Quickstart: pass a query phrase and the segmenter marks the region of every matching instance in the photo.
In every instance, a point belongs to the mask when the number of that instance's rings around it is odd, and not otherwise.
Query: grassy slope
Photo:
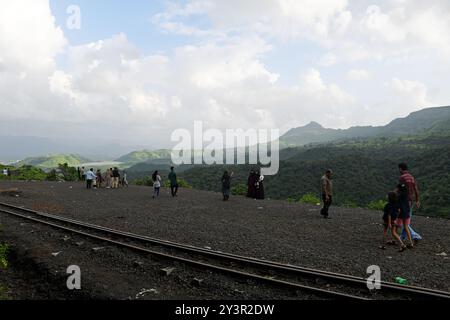
[[[168,150],[161,150],[153,151],[143,150],[141,151],[135,151],[123,156],[116,160],[119,162],[128,163],[135,163],[146,162],[154,160],[163,159],[170,159],[172,153]]]

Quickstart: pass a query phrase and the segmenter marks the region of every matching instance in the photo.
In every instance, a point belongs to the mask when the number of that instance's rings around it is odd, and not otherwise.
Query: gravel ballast
[[[424,238],[414,249],[399,253],[396,246],[389,247],[384,251],[378,249],[382,238],[381,212],[360,209],[330,208],[331,220],[324,220],[319,213],[320,207],[282,201],[257,201],[240,197],[232,197],[229,202],[223,202],[220,194],[188,189],[180,189],[178,198],[171,198],[168,190],[163,189],[160,199],[152,200],[152,188],[132,186],[126,189],[110,190],[86,190],[82,183],[22,182],[0,182],[0,189],[17,188],[21,192],[17,197],[9,195],[0,196],[0,201],[60,215],[104,226],[149,236],[211,249],[226,252],[363,277],[367,277],[366,269],[372,265],[380,265],[383,281],[393,281],[397,277],[406,278],[409,284],[450,291],[450,220],[414,216],[412,225]],[[4,225],[5,235],[18,229],[12,219],[0,215],[0,224]],[[202,297],[187,290],[182,297]],[[221,298],[217,292],[211,295],[203,294],[205,298]],[[232,285],[225,297],[233,297]],[[270,293],[270,297],[285,298],[290,297],[276,297],[277,293]],[[159,298],[172,298],[169,293]],[[31,235],[23,233],[24,241]],[[249,298],[264,298],[250,294]]]

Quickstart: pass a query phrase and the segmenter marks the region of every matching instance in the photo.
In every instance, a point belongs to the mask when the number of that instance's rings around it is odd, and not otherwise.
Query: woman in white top
[[[159,197],[161,185],[161,177],[158,172],[159,171],[155,171],[152,176],[154,190],[153,199]]]

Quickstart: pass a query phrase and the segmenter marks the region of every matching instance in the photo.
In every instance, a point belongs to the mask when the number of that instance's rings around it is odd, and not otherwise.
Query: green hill
[[[155,161],[168,162],[164,160],[171,160],[171,150],[158,150],[154,151],[144,150],[141,151],[135,151],[125,155],[116,160],[118,162],[133,164]]]
[[[82,164],[90,161],[90,160],[77,155],[69,154],[57,154],[53,155],[39,157],[35,157],[27,158],[17,163],[16,166],[20,166],[29,165],[45,169],[50,169],[57,168],[59,164],[63,164],[66,163],[70,166],[78,166]]]

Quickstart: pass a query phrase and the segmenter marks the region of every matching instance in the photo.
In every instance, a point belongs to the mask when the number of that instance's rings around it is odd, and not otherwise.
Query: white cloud
[[[347,74],[347,78],[351,80],[357,81],[361,81],[368,80],[371,78],[371,74],[366,70],[362,69],[351,69]]]
[[[406,36],[406,30],[400,25],[395,24],[399,22],[401,23],[404,18],[404,11],[400,9],[392,11],[390,14],[383,13],[380,7],[372,5],[366,9],[366,17],[362,21],[363,25],[367,28],[370,33],[372,37],[379,37],[386,41],[391,42],[396,42],[403,41]]]
[[[203,120],[207,126],[221,128],[278,127],[285,129],[315,120],[329,127],[345,127],[386,114],[385,120],[435,103],[429,80],[401,73],[413,73],[416,67],[442,68],[435,58],[437,51],[443,61],[448,61],[445,51],[450,48],[448,19],[450,8],[441,1],[432,1],[431,5],[414,7],[418,1],[382,1],[371,7],[370,1],[362,1],[356,9],[354,2],[330,0],[309,0],[189,1],[184,5],[169,3],[167,10],[153,17],[153,21],[162,31],[185,35],[188,45],[177,46],[163,54],[145,54],[122,33],[84,45],[70,46],[55,22],[46,0],[0,1],[0,107],[8,110],[2,121],[28,120],[36,122],[52,121],[61,125],[73,124],[71,134],[80,134],[87,128],[96,136],[153,142],[170,138],[159,133],[182,127],[190,128],[194,120]],[[288,56],[295,62],[290,70],[277,69],[277,64],[268,58],[286,44],[289,50],[295,48]],[[378,68],[377,78],[385,72],[386,76],[379,85],[362,81],[371,79],[374,68]],[[196,25],[194,17],[209,17],[210,26]],[[347,78],[364,91],[353,92],[345,86]],[[55,61],[58,54],[64,54],[64,68],[58,67]],[[316,70],[306,63],[308,54],[313,57],[309,61],[319,66]],[[415,66],[407,64],[409,56],[414,57]],[[384,92],[386,97],[382,104],[378,99]],[[26,128],[31,135],[33,130],[31,126]],[[394,58],[402,62],[401,69]],[[404,80],[417,78],[421,81]]]
[[[341,34],[345,32],[352,19],[352,14],[347,9],[348,0],[282,0],[278,1],[266,0],[253,0],[241,1],[237,0],[217,1],[191,0],[184,7],[173,3],[168,6],[167,10],[154,16],[152,20],[155,23],[179,33],[183,33],[187,28],[178,28],[174,20],[187,18],[198,15],[206,15],[210,17],[213,25],[212,29],[224,31],[240,31],[245,30],[282,39],[291,39],[314,36],[325,37],[333,33]]]
[[[394,100],[397,104],[396,108],[409,108],[413,107],[419,109],[432,105],[432,104],[428,97],[428,89],[425,84],[417,81],[405,80],[394,78],[388,83],[388,87],[392,90]]]
[[[252,82],[257,86],[257,83],[272,84],[276,82],[279,76],[267,70],[259,58],[263,54],[271,49],[261,38],[235,38],[222,45],[211,43],[205,45],[181,47],[176,50],[175,63],[178,64],[177,70],[184,72],[184,75],[189,77],[188,81],[192,84],[199,88],[207,89],[225,89],[248,84]]]
[[[337,56],[332,53],[326,53],[328,54],[324,54],[319,60],[319,65],[322,66],[327,67],[335,65],[338,61]]]
[[[67,42],[61,29],[55,26],[55,20],[52,14],[47,0],[37,0],[33,1],[21,0],[10,1],[6,0],[0,0],[0,60],[3,67],[3,71],[19,69],[25,71],[47,70],[54,67],[55,63],[54,59],[58,53],[62,52]]]
[[[22,117],[35,118],[53,116],[58,110],[58,98],[51,95],[48,80],[54,72],[56,64],[55,60],[58,54],[63,52],[67,43],[62,30],[55,25],[55,20],[51,12],[48,1],[44,0],[29,1],[23,0],[14,1],[0,0],[0,105],[5,121]],[[22,127],[18,131],[26,129]]]

